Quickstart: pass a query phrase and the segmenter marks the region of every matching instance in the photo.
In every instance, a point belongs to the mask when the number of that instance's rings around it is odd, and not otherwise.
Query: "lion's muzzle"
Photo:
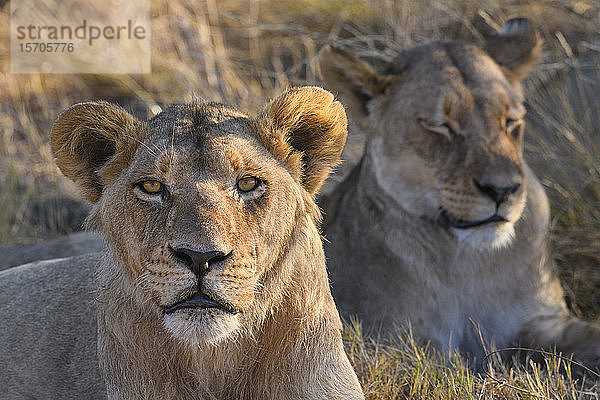
[[[507,219],[497,214],[495,214],[488,218],[474,221],[469,221],[457,218],[447,211],[442,209],[440,214],[440,218],[443,224],[448,225],[454,228],[459,229],[465,229],[474,228],[483,225],[493,223],[499,223],[508,222]]]
[[[164,314],[170,314],[180,309],[187,308],[210,308],[219,309],[228,313],[235,314],[239,312],[239,311],[232,309],[226,305],[212,299],[203,293],[198,291],[197,293],[173,305],[164,308]]]
[[[227,253],[217,250],[206,251],[206,252],[199,251],[182,246],[177,246],[173,247],[169,246],[174,258],[183,263],[187,268],[193,272],[198,281],[198,288],[202,288],[202,281],[205,275],[213,265],[229,258],[232,254],[232,252]],[[180,309],[187,308],[210,308],[219,309],[226,312],[234,314],[238,312],[226,304],[212,298],[200,289],[195,293],[174,304],[164,308],[165,314],[170,314]]]
[[[485,181],[481,183],[475,179],[473,181],[476,188],[484,195],[493,201],[498,205],[506,201],[511,195],[516,193],[521,187],[521,183],[516,180],[505,186],[498,185],[491,181],[487,182]]]
[[[181,261],[195,274],[200,282],[212,264],[222,261],[231,256],[232,252],[226,254],[222,251],[214,250],[206,252],[202,252],[184,247],[175,247],[177,248],[170,247],[173,254],[177,260]]]

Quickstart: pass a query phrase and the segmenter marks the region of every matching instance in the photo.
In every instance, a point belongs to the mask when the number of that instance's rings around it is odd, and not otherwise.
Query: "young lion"
[[[570,316],[546,245],[549,221],[549,206],[544,190],[523,159],[524,109],[520,83],[540,53],[540,38],[528,19],[519,18],[508,21],[482,48],[463,42],[434,42],[416,46],[401,53],[384,74],[376,73],[368,64],[339,49],[327,48],[321,55],[321,70],[327,86],[340,92],[354,118],[368,131],[366,150],[360,163],[325,204],[326,222],[324,226],[334,297],[344,315],[357,314],[365,325],[390,333],[396,325],[411,325],[414,336],[431,342],[441,349],[461,349],[481,360],[484,351],[477,327],[486,343],[502,347],[515,344],[531,347],[555,347],[593,365],[598,365],[600,350],[600,328]]]
[[[62,172],[79,186],[82,196],[94,204],[88,224],[102,231],[107,246],[104,253],[10,268],[0,273],[0,306],[2,318],[0,365],[0,391],[11,398],[108,399],[362,399],[361,388],[343,349],[340,320],[330,292],[319,230],[320,214],[313,197],[340,156],[346,137],[346,117],[343,107],[327,92],[316,87],[293,88],[266,106],[261,114],[252,118],[221,104],[174,105],[146,123],[138,120],[119,107],[103,102],[76,104],[61,114],[51,130],[52,151]]]

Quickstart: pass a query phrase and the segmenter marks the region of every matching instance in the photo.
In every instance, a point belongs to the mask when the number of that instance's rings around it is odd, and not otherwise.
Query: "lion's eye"
[[[253,190],[257,187],[259,183],[259,179],[255,177],[251,176],[246,176],[244,177],[243,177],[237,181],[237,185],[238,189],[242,192],[249,192]]]
[[[516,139],[521,135],[523,129],[523,125],[520,120],[518,120],[507,118],[505,122],[506,132],[511,135]]]
[[[425,119],[420,119],[419,122],[426,130],[439,134],[449,139],[457,135],[457,131],[452,124],[447,122],[440,125],[435,125],[428,123]]]
[[[455,136],[457,134],[455,130],[451,124],[449,123],[445,123],[441,126],[446,129],[451,136]]]
[[[158,194],[163,192],[164,190],[164,186],[161,182],[154,180],[149,180],[141,182],[140,182],[139,186],[142,190],[144,192],[148,194]]]

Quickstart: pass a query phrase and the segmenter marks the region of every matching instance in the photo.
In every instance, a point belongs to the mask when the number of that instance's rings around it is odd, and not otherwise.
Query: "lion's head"
[[[324,80],[328,87],[339,91],[353,116],[369,133],[365,160],[379,186],[407,212],[415,216],[435,220],[455,233],[459,240],[476,245],[498,247],[507,244],[514,235],[514,224],[520,219],[526,200],[526,182],[524,172],[523,149],[524,108],[520,82],[540,53],[540,38],[528,19],[518,18],[509,21],[483,48],[461,42],[433,42],[414,47],[400,54],[383,73],[377,73],[366,63],[339,49],[329,47],[322,52],[320,65]]]
[[[320,245],[317,226],[320,215],[313,198],[340,154],[346,139],[346,119],[343,107],[325,90],[307,87],[290,90],[272,102],[257,117],[250,117],[234,109],[218,104],[173,105],[146,123],[140,121],[118,106],[103,102],[77,104],[60,115],[52,130],[51,143],[58,165],[65,175],[75,181],[84,197],[94,204],[88,223],[102,231],[117,268],[106,282],[125,282],[120,289],[130,291],[121,295],[142,309],[155,313],[167,331],[178,340],[193,345],[217,343],[241,330],[252,329],[271,308],[279,306],[280,298],[286,296],[303,271],[273,270],[288,249],[298,226],[310,225]],[[314,284],[328,290],[325,270],[322,264],[322,282]]]

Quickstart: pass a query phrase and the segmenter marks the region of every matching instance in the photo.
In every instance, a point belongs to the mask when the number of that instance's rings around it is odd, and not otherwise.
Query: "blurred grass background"
[[[525,84],[527,102],[526,157],[550,195],[553,217],[552,242],[568,302],[575,315],[595,320],[600,314],[600,6],[599,0],[541,0],[537,1],[441,0],[436,1],[352,0],[152,0],[152,75],[72,75],[10,74],[9,51],[10,3],[0,2],[0,178],[0,243],[39,242],[78,229],[88,207],[78,200],[73,185],[60,175],[52,160],[47,136],[52,122],[61,110],[79,101],[102,99],[117,102],[141,118],[151,117],[166,104],[201,99],[226,102],[252,113],[267,99],[291,85],[320,84],[316,56],[323,45],[331,40],[354,50],[360,56],[380,66],[408,46],[431,39],[464,39],[480,44],[510,16],[528,16],[537,23],[544,41],[544,59]],[[387,345],[362,337],[357,324],[347,330],[348,350],[370,398],[399,398],[598,398],[598,387],[557,373],[561,360],[547,360],[548,368],[527,366],[510,368],[494,362],[495,378],[470,374],[459,355],[434,356],[405,338]],[[344,165],[327,185],[330,191],[359,158],[365,138],[352,124]],[[50,10],[56,0],[43,0]]]

